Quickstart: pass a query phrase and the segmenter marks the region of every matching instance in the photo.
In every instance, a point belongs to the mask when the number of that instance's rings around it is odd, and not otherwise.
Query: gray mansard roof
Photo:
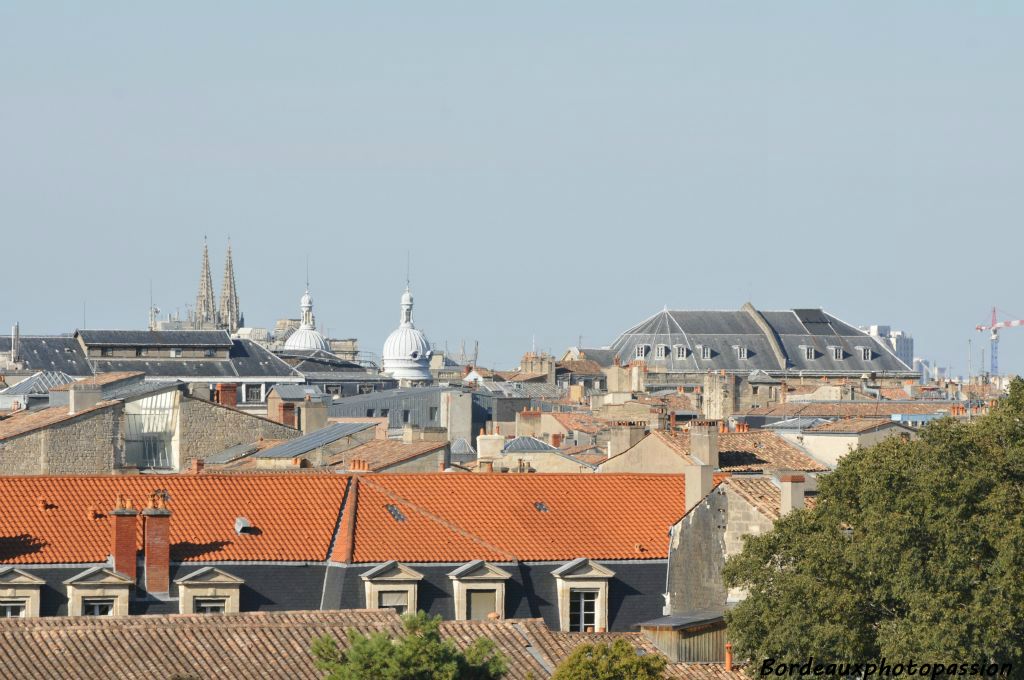
[[[748,374],[757,369],[771,375],[801,371],[816,374],[913,373],[912,369],[897,358],[890,349],[870,336],[820,309],[801,309],[760,312],[748,304],[738,311],[693,311],[663,310],[620,335],[610,347],[624,365],[639,357],[636,349],[642,345],[645,359],[649,367],[672,373],[698,373],[717,370]],[[863,357],[866,350],[871,357]]]

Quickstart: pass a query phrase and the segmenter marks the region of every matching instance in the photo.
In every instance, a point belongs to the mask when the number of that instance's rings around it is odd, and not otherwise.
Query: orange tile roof
[[[0,421],[0,440],[25,434],[35,430],[45,428],[90,413],[107,408],[120,402],[116,400],[101,401],[90,407],[71,414],[68,406],[56,406],[44,409],[28,411],[20,411],[9,417]]]
[[[576,431],[594,434],[608,427],[610,423],[598,419],[589,414],[582,413],[562,412],[551,412],[550,415],[567,430]]]
[[[13,564],[48,563],[84,563],[105,561],[110,549],[111,532],[107,515],[119,494],[124,494],[139,508],[154,489],[163,488],[170,493],[172,561],[262,560],[319,561],[326,559],[347,482],[345,475],[201,475],[154,476],[0,477],[0,563]],[[233,529],[236,517],[246,516],[259,533],[238,535]],[[142,521],[138,521],[140,547]]]
[[[590,375],[599,376],[603,374],[602,367],[595,361],[588,359],[573,360],[561,361],[556,363],[556,369],[563,369],[572,373],[583,375]]]
[[[378,562],[392,559],[410,562],[460,562],[470,558],[498,560],[566,560],[584,556],[596,559],[661,559],[667,556],[666,530],[684,513],[684,480],[683,475],[603,474],[599,475],[561,474],[437,474],[358,476],[359,509],[350,531],[353,562]],[[340,540],[333,557],[342,562],[346,556],[345,540]],[[395,519],[396,510],[404,520]],[[534,503],[543,503],[543,512]]]
[[[779,519],[781,508],[781,488],[774,483],[770,478],[763,476],[749,476],[737,475],[726,478],[722,481],[730,489],[749,503],[757,510],[770,519],[775,520]],[[811,508],[815,505],[815,496],[805,496],[804,507]]]
[[[772,432],[761,430],[748,432],[719,433],[719,470],[730,472],[781,470],[828,471],[828,467],[816,461],[780,436]],[[688,456],[690,451],[690,439],[688,433],[673,433],[662,430],[655,430],[649,436],[656,437],[673,451],[682,456]]]
[[[93,386],[102,386],[145,375],[143,371],[122,371],[118,372],[97,373],[93,376],[79,380],[74,382],[51,387],[49,391],[53,392],[60,391],[69,391],[72,387]]]
[[[327,465],[347,467],[354,458],[366,461],[370,470],[375,471],[385,469],[391,466],[449,446],[447,441],[422,441],[407,443],[397,440],[375,439],[331,457],[328,461]]]

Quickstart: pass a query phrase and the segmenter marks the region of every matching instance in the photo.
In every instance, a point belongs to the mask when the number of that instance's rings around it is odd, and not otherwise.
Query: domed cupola
[[[313,312],[313,300],[307,288],[300,301],[300,306],[302,311],[301,326],[286,339],[284,350],[319,350],[330,351],[330,346],[327,340],[316,330]]]
[[[420,385],[429,383],[433,380],[429,368],[431,348],[424,334],[414,327],[412,319],[413,298],[408,285],[401,298],[401,317],[399,327],[390,334],[384,344],[382,355],[383,361],[383,371],[398,381],[401,386]]]

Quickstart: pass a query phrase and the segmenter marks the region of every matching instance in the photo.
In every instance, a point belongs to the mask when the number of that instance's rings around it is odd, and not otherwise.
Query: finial
[[[309,258],[307,253],[306,258],[306,290],[308,293],[309,287]]]
[[[410,278],[411,260],[411,252],[407,249],[407,266],[406,279],[407,289],[411,288],[410,287],[410,282],[411,276]]]

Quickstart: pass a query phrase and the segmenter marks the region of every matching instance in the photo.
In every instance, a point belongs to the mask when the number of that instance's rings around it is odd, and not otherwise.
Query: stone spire
[[[204,236],[202,267],[200,280],[193,317],[193,323],[196,328],[201,328],[205,325],[216,325],[218,320],[215,297],[210,270],[207,244]]]
[[[230,333],[236,333],[241,323],[241,315],[234,274],[231,246],[229,238],[225,264],[224,277],[222,285],[219,313],[220,324]]]

